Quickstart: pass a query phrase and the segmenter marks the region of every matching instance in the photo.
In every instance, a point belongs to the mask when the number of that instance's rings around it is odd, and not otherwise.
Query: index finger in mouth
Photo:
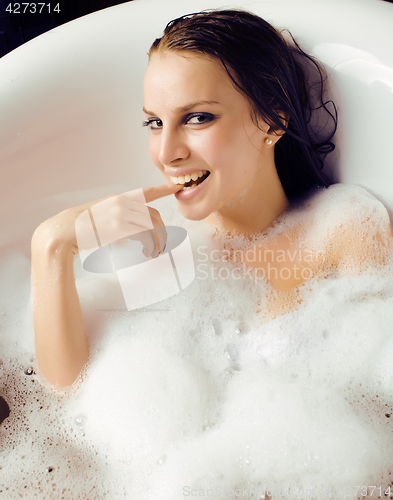
[[[183,188],[183,185],[175,184],[169,182],[166,184],[145,188],[144,187],[143,192],[146,202],[147,203],[151,202],[155,200],[169,195],[174,194],[178,191]]]

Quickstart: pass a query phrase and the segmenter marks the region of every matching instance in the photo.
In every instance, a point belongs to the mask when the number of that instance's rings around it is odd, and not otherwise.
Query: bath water
[[[196,278],[185,290],[156,304],[128,312],[114,276],[86,273],[76,258],[74,270],[93,357],[79,385],[67,396],[48,390],[38,373],[35,361],[30,293],[30,260],[25,248],[4,249],[1,256],[1,338],[0,393],[10,406],[10,415],[0,427],[1,458],[0,469],[0,493],[6,500],[15,498],[176,500],[189,497],[236,498],[297,498],[301,499],[381,497],[392,483],[393,427],[393,298],[392,261],[384,254],[384,265],[374,266],[363,272],[334,273],[316,277],[302,287],[300,305],[267,321],[257,314],[271,298],[271,286],[254,274],[234,270],[234,263],[216,258],[221,236],[203,221],[186,221],[179,213],[174,199],[162,199],[150,204],[159,210],[166,225],[177,225],[187,229],[193,249]],[[321,223],[307,235],[322,251],[332,229],[357,218],[366,234],[387,221],[387,215],[381,205],[360,188],[345,186],[327,190],[279,218],[261,239],[268,239],[300,223],[315,220]],[[237,239],[240,248],[246,244]]]

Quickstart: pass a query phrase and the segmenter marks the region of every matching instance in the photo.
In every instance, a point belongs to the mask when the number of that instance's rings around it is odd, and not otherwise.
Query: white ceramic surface
[[[379,0],[238,0],[232,3],[215,0],[136,0],[81,18],[44,34],[0,59],[0,246],[31,236],[35,227],[44,219],[69,206],[107,195],[162,182],[162,177],[152,164],[147,153],[148,132],[142,129],[142,81],[147,62],[146,52],[154,38],[159,37],[168,20],[183,14],[216,7],[240,7],[252,11],[281,28],[289,28],[304,48],[322,60],[331,75],[333,94],[338,106],[339,124],[333,160],[339,181],[359,184],[368,188],[392,210],[393,206],[393,136],[392,132],[393,100],[393,5]]]

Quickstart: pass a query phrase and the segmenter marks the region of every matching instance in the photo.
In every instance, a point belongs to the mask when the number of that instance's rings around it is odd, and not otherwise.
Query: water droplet
[[[222,326],[220,320],[216,318],[212,319],[212,326],[213,330],[216,335],[221,335],[222,333]]]
[[[249,332],[250,331],[250,327],[249,326],[246,322],[242,321],[240,321],[236,324],[235,328],[235,332],[238,334],[245,334]]]
[[[74,418],[74,422],[80,427],[84,424],[86,417],[84,414],[79,414]]]
[[[33,374],[34,372],[33,367],[29,366],[31,367],[29,367],[24,371],[25,375],[29,375],[29,376]]]
[[[49,473],[53,471],[55,469],[52,467],[48,467],[46,470],[47,473]]]
[[[236,345],[228,345],[226,350],[224,353],[227,358],[235,362],[236,361],[239,359],[239,355],[240,355],[239,351]]]

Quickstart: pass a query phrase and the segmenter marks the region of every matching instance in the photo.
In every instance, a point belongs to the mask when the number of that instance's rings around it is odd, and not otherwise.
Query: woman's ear
[[[286,128],[288,128],[289,118],[289,114],[281,111],[278,113],[281,120],[281,121]],[[282,129],[281,128],[282,132],[281,136],[282,134],[286,132]]]
[[[267,135],[265,142],[268,145],[273,145],[285,134],[285,130],[282,128],[278,126],[275,125],[270,127],[266,133]],[[283,125],[287,128],[288,126],[289,118],[289,114],[284,112],[278,112],[278,114]]]

